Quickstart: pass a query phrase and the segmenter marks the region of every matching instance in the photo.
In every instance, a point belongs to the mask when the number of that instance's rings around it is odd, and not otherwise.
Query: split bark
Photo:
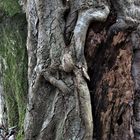
[[[101,139],[105,140],[109,139],[116,140],[121,138],[126,139],[133,139],[133,134],[131,121],[132,119],[132,106],[129,106],[129,99],[132,100],[133,92],[132,88],[129,88],[130,94],[125,90],[121,89],[125,94],[123,94],[125,101],[119,102],[120,96],[122,94],[117,94],[117,96],[113,96],[115,100],[109,102],[110,106],[103,110],[100,103],[106,104],[107,100],[103,99],[104,95],[105,82],[109,83],[111,79],[105,79],[110,75],[111,75],[111,69],[115,78],[115,72],[119,73],[120,71],[108,68],[106,70],[109,74],[105,74],[100,80],[95,76],[94,78],[99,80],[95,86],[96,90],[94,92],[93,106],[96,110],[91,111],[91,105],[90,94],[87,82],[90,78],[87,73],[87,63],[85,59],[84,48],[86,39],[87,31],[91,22],[95,22],[106,23],[108,16],[113,10],[117,16],[115,21],[110,28],[110,26],[106,28],[106,46],[110,46],[110,53],[115,53],[113,47],[126,41],[126,35],[124,40],[114,38],[114,36],[119,34],[122,32],[127,35],[131,32],[138,29],[140,12],[139,11],[139,3],[135,0],[131,1],[127,0],[110,1],[104,0],[99,1],[85,0],[72,0],[68,1],[62,0],[31,0],[24,3],[28,24],[28,35],[27,39],[28,59],[28,77],[29,85],[27,111],[25,121],[25,140],[71,140],[69,139],[78,140],[93,140],[93,121],[95,125],[94,131],[97,139]],[[116,49],[118,53],[114,55],[126,55],[127,53],[131,56],[131,47],[125,52]],[[119,65],[116,59],[114,64],[118,67],[125,67],[131,60],[130,56],[129,62]],[[115,94],[114,88],[118,84],[112,84],[110,95],[106,95],[109,97]],[[131,68],[127,66],[127,70],[130,84],[133,88],[130,74]],[[106,59],[108,60],[113,57],[108,54],[107,48],[105,52],[101,54],[111,57]],[[137,70],[133,77],[134,77],[135,86],[137,82],[135,79],[139,73]],[[139,139],[138,127],[136,129],[135,138]],[[127,118],[125,123],[121,126],[123,117]],[[121,132],[127,124],[127,129],[124,134]],[[138,106],[137,101],[139,102],[136,97],[135,105]],[[135,115],[138,115],[139,111],[135,111]],[[138,66],[133,63],[134,69]],[[112,112],[112,116],[109,117],[109,112]],[[100,126],[98,127],[96,122],[99,122]],[[129,97],[125,100],[125,96],[127,98],[127,92]],[[98,129],[102,134],[97,133]],[[94,62],[102,62],[100,61],[96,61],[96,57]],[[99,89],[99,85],[104,88]],[[97,74],[101,74],[99,70]],[[120,77],[116,76],[116,80]],[[100,111],[97,113],[93,111]],[[99,97],[103,94],[102,98]],[[100,67],[104,67],[101,64]]]
[[[85,139],[89,140],[92,139],[93,128],[93,124],[91,108],[90,95],[85,78],[89,79],[87,72],[87,67],[86,62],[84,56],[84,48],[86,33],[89,25],[92,20],[97,20],[102,21],[106,20],[109,13],[108,5],[103,4],[102,6],[94,7],[92,2],[88,1],[84,1],[80,3],[79,1],[68,1],[65,4],[61,1],[54,1],[56,0],[48,1],[36,1],[32,0],[27,2],[27,6],[28,32],[28,37],[27,42],[29,61],[29,100],[28,104],[26,117],[25,122],[25,139],[57,139],[55,140],[64,139]],[[63,38],[63,34],[65,26],[65,22],[64,15],[67,8],[68,2],[71,9],[70,15],[67,16],[72,16],[73,12],[78,12],[78,19],[73,26],[72,31],[73,35],[71,39],[71,43],[67,47]],[[69,20],[66,22],[70,22]]]

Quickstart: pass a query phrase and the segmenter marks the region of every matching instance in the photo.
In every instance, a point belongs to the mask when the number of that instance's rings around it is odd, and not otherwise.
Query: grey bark
[[[27,2],[23,2],[27,16],[28,26],[27,48],[28,50],[28,82],[29,84],[27,109],[25,121],[25,140],[93,140],[93,123],[94,119],[92,116],[90,96],[89,89],[86,81],[90,79],[87,73],[87,65],[84,54],[84,49],[87,31],[91,22],[95,21],[102,22],[106,21],[111,9],[110,5],[114,7],[117,17],[116,23],[111,26],[108,32],[107,42],[109,43],[114,35],[121,31],[125,32],[129,29],[136,30],[139,23],[139,5],[136,1],[120,0],[116,2],[103,0],[99,1],[85,0],[70,0],[65,1],[57,0],[28,0]],[[104,139],[107,139],[106,135]]]
[[[81,2],[77,1],[70,1],[71,9],[79,12],[78,19],[76,24],[73,30],[74,34],[71,43],[69,47],[66,47],[65,42],[63,38],[63,34],[65,25],[65,21],[63,17],[65,11],[67,7],[63,5],[62,1],[36,1],[32,0],[27,2],[27,6],[28,32],[27,44],[29,60],[29,99],[26,116],[25,123],[25,139],[54,139],[58,140],[67,139],[85,139],[89,140],[92,139],[93,134],[93,124],[89,91],[86,83],[85,78],[88,78],[86,62],[84,56],[84,46],[86,33],[89,25],[92,20],[96,20],[103,21],[107,18],[109,11],[108,5],[104,5],[96,7],[94,7],[93,3],[89,1],[85,1]],[[82,31],[82,34],[78,34]]]

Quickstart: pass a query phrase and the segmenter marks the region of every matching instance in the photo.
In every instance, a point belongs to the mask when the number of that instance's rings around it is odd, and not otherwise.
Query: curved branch
[[[110,11],[108,6],[104,5],[104,6],[99,7],[95,9],[96,8],[91,8],[85,11],[86,10],[84,10],[79,13],[79,17],[74,31],[74,36],[76,48],[76,54],[77,52],[76,56],[78,61],[83,61],[84,59],[84,48],[86,36],[89,25],[92,21],[100,21],[102,22],[106,20],[108,16]]]

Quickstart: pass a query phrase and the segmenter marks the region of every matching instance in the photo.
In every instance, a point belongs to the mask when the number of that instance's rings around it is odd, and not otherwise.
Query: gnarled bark
[[[92,139],[93,126],[90,97],[89,90],[85,79],[88,78],[86,61],[84,57],[84,47],[87,29],[91,21],[94,20],[105,21],[109,13],[109,7],[104,2],[102,6],[94,7],[93,3],[89,1],[86,1],[82,3],[78,1],[67,1],[65,5],[62,1],[33,1],[28,1],[27,6],[28,32],[28,38],[27,43],[29,59],[29,100],[28,104],[26,117],[25,122],[25,139],[57,139],[55,140],[64,139],[85,139],[89,140]],[[71,9],[78,11],[78,21],[71,25],[73,26],[70,32],[74,32],[69,46],[66,46],[65,41],[63,37],[66,23],[63,16],[67,7],[68,2]],[[67,23],[70,21],[66,19]],[[75,6],[78,9],[74,9]],[[72,12],[69,14],[73,14],[73,11]]]
[[[135,1],[121,0],[117,1],[107,0],[96,1],[88,0],[66,0],[28,0],[25,6],[28,24],[28,35],[27,39],[28,59],[28,74],[29,88],[27,109],[25,121],[25,140],[71,140],[69,139],[77,140],[93,140],[93,131],[96,139],[101,140],[134,139],[132,127],[132,119],[133,111],[132,107],[134,91],[133,87],[134,87],[131,75],[131,70],[133,49],[130,35],[134,30],[138,30],[139,20],[139,4]],[[85,50],[84,50],[88,27],[93,22],[93,30],[94,37],[97,37],[97,43],[93,41],[93,47],[88,47],[87,56],[90,78],[88,75],[87,70],[87,62],[85,58]],[[96,32],[96,26],[94,26],[96,22],[104,26],[101,30]],[[139,73],[137,70],[133,76],[135,85],[138,83],[135,79]],[[91,103],[90,94],[91,92],[93,111],[91,108]],[[135,130],[135,138],[140,137]],[[134,69],[139,66],[137,64],[133,63]],[[137,61],[139,53],[134,54]],[[88,86],[87,85],[87,81],[91,79]],[[93,121],[95,126],[93,130]],[[138,111],[136,111],[135,115],[137,115]],[[112,12],[116,14],[112,15],[111,16]],[[135,7],[136,11],[133,10]],[[108,19],[112,20],[114,18],[111,22]]]

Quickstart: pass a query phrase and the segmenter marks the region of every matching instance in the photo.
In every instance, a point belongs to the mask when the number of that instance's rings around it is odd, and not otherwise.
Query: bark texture
[[[84,47],[87,29],[91,21],[94,20],[105,21],[109,13],[108,5],[102,3],[102,6],[95,4],[91,1],[69,1],[63,2],[59,0],[58,1],[52,0],[53,1],[46,0],[36,1],[32,0],[27,2],[27,10],[26,8],[28,23],[28,35],[27,42],[29,61],[29,72],[28,70],[29,78],[29,100],[28,104],[26,117],[25,122],[25,139],[50,139],[54,140],[71,139],[84,139],[88,140],[92,139],[93,128],[93,124],[91,108],[90,96],[86,81],[86,79],[89,79],[87,72],[87,66],[84,55]],[[64,40],[64,36],[72,41],[69,45],[68,39]],[[65,13],[69,8],[70,12]]]
[[[132,67],[132,74],[135,85],[134,90],[135,91],[134,98],[134,129],[135,139],[138,140],[140,139],[140,116],[139,112],[140,112],[139,108],[140,102],[139,95],[140,97],[139,93],[140,94],[139,90],[140,86],[139,82],[139,78],[140,74],[139,76],[140,70],[139,65],[140,65],[139,63],[140,59],[140,53],[139,46],[140,42],[139,41],[140,37],[139,32],[139,26],[138,29],[134,32],[133,33],[131,37],[132,37],[132,42],[134,50],[133,64]],[[136,40],[137,38],[137,42]]]
[[[86,53],[89,70],[89,74],[91,78],[91,80],[89,84],[89,88],[91,92],[92,103],[94,120],[94,137],[99,140],[116,140],[123,139],[121,140],[132,139],[139,139],[139,102],[137,89],[139,89],[139,77],[139,62],[139,34],[138,36],[139,29],[139,19],[138,15],[140,14],[138,9],[139,5],[136,1],[116,1],[118,2],[111,1],[112,6],[111,11],[106,23],[102,24],[98,22],[92,24],[88,34],[86,49]],[[135,6],[135,12],[133,9]]]
[[[139,60],[139,51],[133,51],[134,49],[139,50],[138,46],[134,42],[138,35],[140,11],[138,1],[122,0],[115,1],[101,0],[97,1],[87,0],[50,0],[30,0],[22,2],[25,8],[28,24],[28,35],[27,39],[28,59],[28,80],[29,84],[28,97],[28,101],[25,122],[25,140],[92,140],[94,136],[98,140],[128,140],[139,139],[139,125],[137,125],[139,121],[139,98],[136,96],[134,104],[134,117],[136,121],[134,124],[134,135],[133,133],[132,122],[133,110],[132,106],[134,93],[139,93],[139,80],[135,79],[139,76],[139,64],[137,60]],[[134,70],[132,71],[134,83],[133,83],[131,75],[131,68]],[[91,26],[87,35],[87,32],[90,24]],[[89,68],[89,76],[87,72],[87,68]],[[87,41],[85,50],[85,41]],[[91,100],[92,102],[92,109],[91,106]]]
[[[90,27],[92,28],[89,31],[88,44],[87,42],[86,53],[90,52],[90,55],[88,55],[87,59],[93,59],[93,62],[88,64],[89,68],[89,73],[91,80],[89,84],[89,88],[91,92],[92,101],[93,105],[93,110],[94,120],[94,137],[98,140],[120,140],[133,139],[134,135],[133,134],[133,126],[132,122],[133,112],[133,107],[132,109],[134,91],[133,86],[134,86],[131,75],[132,55],[133,54],[132,50],[132,46],[130,42],[126,42],[126,35],[121,32],[113,38],[113,41],[111,45],[106,44],[106,37],[104,32],[96,33],[95,28]],[[94,48],[94,51],[93,51],[89,49]],[[98,24],[92,25],[94,27]]]

